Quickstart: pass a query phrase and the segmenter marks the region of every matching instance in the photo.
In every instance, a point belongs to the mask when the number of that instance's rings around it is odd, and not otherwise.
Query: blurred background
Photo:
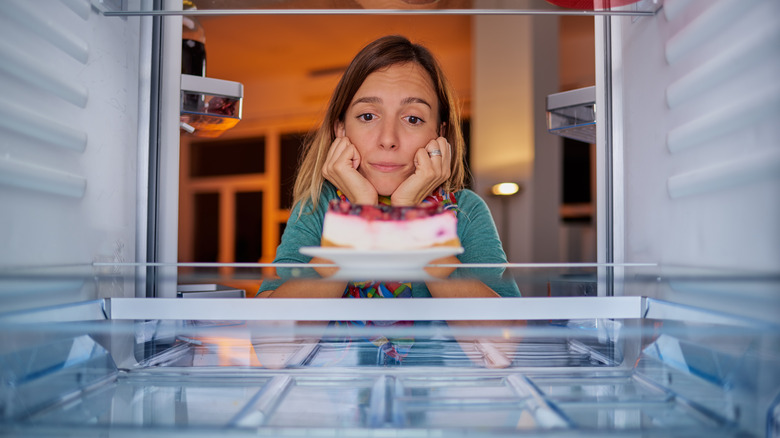
[[[178,256],[180,262],[271,262],[290,211],[293,180],[304,135],[319,124],[331,93],[351,58],[367,43],[386,34],[400,34],[433,50],[460,97],[471,175],[470,186],[488,202],[511,262],[596,262],[595,203],[595,146],[549,134],[546,127],[545,98],[551,93],[595,85],[594,20],[592,16],[396,15],[234,15],[230,16],[191,16],[205,45],[207,76],[244,84],[243,118],[237,126],[214,139],[181,133],[179,241]],[[517,194],[505,197],[491,195],[491,186],[501,182],[515,182],[522,188]]]

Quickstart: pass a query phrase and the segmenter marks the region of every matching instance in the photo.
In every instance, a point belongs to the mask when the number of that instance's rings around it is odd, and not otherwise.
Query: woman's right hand
[[[373,185],[362,175],[357,170],[362,160],[357,149],[346,136],[339,136],[332,143],[322,169],[322,175],[336,187],[354,204],[373,205],[378,202],[378,194]]]

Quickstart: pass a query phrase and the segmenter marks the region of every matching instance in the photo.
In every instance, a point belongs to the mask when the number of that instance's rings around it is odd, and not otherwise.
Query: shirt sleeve
[[[458,234],[465,252],[457,256],[462,263],[482,263],[501,264],[508,262],[504,251],[491,213],[485,201],[471,190],[464,189],[457,193],[458,209]],[[515,297],[520,296],[520,292],[514,279],[510,276],[506,275],[505,268],[460,268],[453,272],[452,277],[460,277],[477,278],[485,283],[501,296],[508,297]]]

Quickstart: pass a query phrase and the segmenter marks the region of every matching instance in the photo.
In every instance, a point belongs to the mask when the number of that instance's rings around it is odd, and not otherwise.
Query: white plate
[[[299,250],[302,254],[330,260],[339,267],[339,271],[331,278],[356,281],[371,280],[415,281],[432,279],[423,268],[432,261],[447,256],[460,254],[465,250],[461,247],[444,246],[431,248],[412,250],[361,250],[349,248],[329,247],[303,247]]]

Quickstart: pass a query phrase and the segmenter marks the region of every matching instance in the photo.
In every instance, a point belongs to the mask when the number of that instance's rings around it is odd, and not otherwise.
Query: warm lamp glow
[[[493,185],[491,191],[493,195],[502,196],[508,196],[516,194],[519,190],[519,185],[515,183],[506,182]]]

